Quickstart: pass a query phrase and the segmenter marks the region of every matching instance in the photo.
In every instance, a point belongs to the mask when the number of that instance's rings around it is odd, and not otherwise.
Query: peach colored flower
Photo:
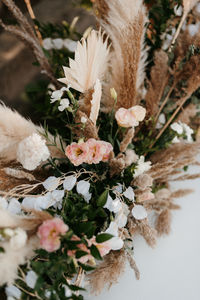
[[[72,144],[67,146],[66,149],[65,153],[69,160],[76,166],[78,166],[84,162],[88,161],[87,160],[88,155],[89,151],[89,148],[87,143],[81,142],[83,143],[72,143]]]
[[[89,240],[88,241],[88,245],[91,246],[92,244],[96,246],[99,251],[99,252],[102,257],[108,254],[112,249],[110,246],[110,245],[109,241],[108,241],[101,243],[97,243],[96,241],[96,237],[94,236]]]
[[[138,125],[138,122],[131,112],[127,109],[123,108],[119,108],[115,114],[115,117],[119,126],[126,128],[133,127]]]
[[[104,141],[100,141],[101,145],[101,146],[103,149],[103,156],[102,160],[103,162],[107,162],[109,159],[111,151],[113,151],[113,146],[109,143]]]
[[[132,107],[129,110],[136,120],[139,122],[143,121],[145,117],[146,113],[146,109],[141,106],[137,105]]]
[[[44,249],[49,252],[52,252],[58,250],[60,247],[60,235],[61,235],[65,234],[68,230],[69,229],[67,225],[60,219],[59,218],[55,218],[53,219],[47,220],[43,222],[43,223],[39,228],[37,234],[40,240],[40,246]]]
[[[89,261],[92,260],[93,260],[93,256],[90,253],[90,251],[85,244],[81,243],[76,245],[77,247],[78,248],[83,251],[88,253],[88,256],[87,254],[78,259],[77,260],[82,263],[84,264]],[[77,250],[68,250],[67,252],[68,256],[70,256],[75,257],[76,253]],[[81,241],[79,237],[75,235],[73,236],[72,236],[71,240],[74,241]]]
[[[89,151],[87,159],[87,163],[90,164],[97,164],[102,160],[103,156],[103,147],[102,149],[100,141],[98,141],[94,139],[91,138],[86,142],[89,148]]]

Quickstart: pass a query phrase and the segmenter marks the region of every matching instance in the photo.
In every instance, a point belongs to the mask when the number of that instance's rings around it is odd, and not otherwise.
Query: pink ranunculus
[[[45,249],[46,251],[51,252],[58,250],[60,247],[60,235],[61,235],[65,234],[68,230],[69,229],[67,225],[60,219],[58,218],[53,218],[55,219],[50,219],[43,222],[43,223],[39,228],[37,234],[40,240],[40,244],[41,248]]]
[[[132,113],[127,109],[123,108],[119,108],[115,114],[115,117],[119,126],[126,128],[138,126],[138,122]]]
[[[88,262],[88,261],[92,261],[93,259],[92,254],[91,256],[90,251],[85,244],[81,243],[76,245],[77,247],[78,248],[83,251],[89,253],[85,255],[78,259],[77,260],[82,263],[84,264]],[[75,257],[76,253],[77,250],[68,250],[67,255],[68,253],[68,257],[69,256]],[[71,239],[73,241],[81,241],[80,238],[75,235],[73,235]]]
[[[96,241],[96,237],[94,236],[89,240],[88,241],[88,245],[91,246],[92,244],[96,246],[99,251],[99,252],[102,257],[108,254],[112,249],[110,246],[110,245],[109,241],[108,241],[101,243],[97,243]]]
[[[96,140],[92,138],[86,142],[89,148],[89,151],[87,159],[87,163],[90,164],[98,164],[103,158],[103,148],[101,146],[101,142]]]
[[[113,146],[109,143],[104,141],[100,141],[101,145],[101,146],[103,149],[103,156],[102,160],[103,162],[107,162],[109,159],[111,151],[113,151]]]
[[[81,142],[83,143],[72,143],[72,144],[67,146],[65,153],[69,160],[76,166],[78,166],[83,163],[87,161],[88,154],[89,152],[89,148],[87,143]]]
[[[132,107],[129,110],[136,120],[139,122],[143,121],[145,117],[146,113],[146,109],[141,106],[137,105]]]

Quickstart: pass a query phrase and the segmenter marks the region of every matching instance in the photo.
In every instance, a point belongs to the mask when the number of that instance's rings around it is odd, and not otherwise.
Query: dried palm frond
[[[101,82],[102,81],[108,66],[109,54],[109,49],[107,43],[107,39],[104,43],[103,36],[100,31],[98,32],[92,30],[86,41],[83,37],[82,42],[78,42],[77,48],[75,52],[75,60],[70,59],[69,62],[70,67],[63,67],[65,76],[64,78],[59,79],[59,81],[66,84],[70,84],[72,88],[82,93],[84,93],[94,88],[94,86],[98,78]]]
[[[106,15],[100,23],[102,25],[112,42],[113,49],[113,53],[111,61],[112,71],[112,76],[107,87],[108,90],[113,87],[117,90],[118,98],[117,107],[122,107],[129,108],[137,103],[137,96],[140,89],[144,82],[144,75],[145,63],[147,55],[146,50],[144,47],[144,41],[145,25],[147,21],[146,10],[142,0],[138,0],[134,1],[130,0],[111,0],[107,2],[108,10]],[[106,111],[112,109],[114,100],[108,96],[103,100],[103,104]]]
[[[155,53],[154,65],[151,70],[151,78],[149,82],[149,87],[145,98],[147,111],[151,116],[156,114],[159,108],[159,104],[165,88],[169,78],[168,63],[168,56],[165,51],[160,50]]]
[[[89,281],[91,288],[92,294],[96,294],[100,293],[105,286],[111,287],[111,285],[117,282],[119,277],[125,270],[126,257],[125,253],[122,249],[121,251],[113,251],[106,255],[103,262],[99,264],[95,270],[90,274],[88,276]]]
[[[100,108],[100,104],[102,93],[102,87],[101,83],[99,79],[97,79],[97,80],[94,87],[94,91],[92,95],[91,106],[89,119],[93,122],[94,125],[96,125],[96,123],[98,116]]]

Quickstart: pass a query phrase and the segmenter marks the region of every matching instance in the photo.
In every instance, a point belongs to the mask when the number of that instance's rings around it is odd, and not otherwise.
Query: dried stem
[[[155,123],[157,123],[159,116],[167,102],[168,102],[170,96],[174,88],[175,84],[173,84],[170,89],[163,102],[162,101],[162,105],[160,107],[155,119]]]
[[[187,16],[187,13],[189,13],[185,11],[178,26],[174,36],[172,40],[171,44],[169,48],[169,54],[172,50],[174,45],[175,45],[176,39],[177,39],[179,35],[184,22]]]
[[[30,0],[24,0],[24,1],[26,5],[30,16],[33,21],[33,23],[36,19],[34,12],[32,8]],[[43,45],[42,35],[41,34],[37,25],[35,24],[34,23],[34,27],[39,41],[41,46]]]

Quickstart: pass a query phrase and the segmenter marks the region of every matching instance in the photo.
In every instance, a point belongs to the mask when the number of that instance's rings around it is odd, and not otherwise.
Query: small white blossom
[[[122,208],[122,204],[119,198],[116,198],[114,201],[112,198],[108,193],[107,201],[105,205],[104,204],[104,208],[106,208],[110,211],[115,213],[119,212]]]
[[[63,286],[65,290],[65,297],[71,297],[72,296],[72,292],[71,291],[67,285],[63,285]]]
[[[122,184],[118,183],[117,186],[116,185],[113,191],[114,192],[120,193],[121,194],[123,190],[123,188]]]
[[[135,219],[138,220],[143,220],[143,219],[147,218],[147,212],[145,208],[141,205],[135,205],[132,210],[132,214]]]
[[[63,184],[64,190],[71,191],[74,187],[77,181],[77,180],[76,176],[70,175],[72,176],[67,176],[64,181]]]
[[[132,201],[134,201],[135,195],[134,191],[132,187],[128,187],[123,194],[126,198]]]
[[[88,181],[82,180],[78,182],[77,185],[76,190],[77,188],[77,193],[82,195],[84,197],[88,198],[90,186],[90,183]]]
[[[13,229],[7,228],[6,229],[5,228],[3,232],[6,237],[10,238],[14,236],[15,232]]]
[[[20,214],[21,212],[21,205],[19,201],[17,199],[13,198],[11,199],[10,200],[7,208],[9,212],[16,215],[16,214]]]
[[[14,234],[11,238],[10,240],[10,244],[13,249],[20,249],[24,247],[26,243],[27,239],[27,235],[25,231],[23,229],[19,228],[17,228],[16,230],[15,228]]]
[[[175,15],[178,16],[182,16],[183,10],[182,6],[178,5],[175,5],[174,10]]]
[[[61,38],[57,38],[52,40],[53,48],[59,50],[63,48],[63,40]]]
[[[61,99],[63,95],[63,91],[64,92],[61,88],[60,90],[55,90],[51,95],[51,97],[50,102],[53,103]]]
[[[187,28],[188,28],[188,31],[191,37],[195,36],[199,31],[200,24],[198,23],[194,24],[189,24]]]
[[[51,38],[45,38],[43,41],[43,48],[47,50],[49,50],[53,49],[53,45],[52,40]]]
[[[166,118],[164,113],[160,114],[160,115],[158,119],[158,121],[156,125],[156,129],[161,129],[166,122]]]
[[[123,203],[122,205],[122,209],[117,213],[115,218],[115,222],[119,228],[121,228],[125,227],[128,218],[127,218],[129,214],[129,209],[127,204]]]
[[[60,101],[60,105],[58,106],[58,110],[62,112],[63,111],[67,108],[68,108],[70,103],[69,100],[70,99],[65,98]]]
[[[34,289],[36,282],[38,278],[38,276],[34,271],[30,270],[29,272],[28,270],[26,277],[25,276],[25,281],[28,287],[31,287],[29,288]]]
[[[138,159],[137,165],[135,169],[134,178],[135,178],[144,173],[145,173],[151,169],[151,162],[149,161],[145,162],[145,160],[144,156],[140,156],[139,161]]]
[[[193,129],[188,126],[187,124],[183,123],[182,124],[182,125],[184,132],[186,135],[187,140],[189,143],[193,142],[192,135],[194,133]]]
[[[78,42],[77,44],[77,42],[70,39],[64,39],[63,42],[64,47],[66,48],[71,52],[75,52],[75,51],[77,47]]]
[[[173,144],[178,143],[180,143],[180,138],[179,140],[177,136],[175,136],[172,141]]]
[[[172,130],[176,132],[180,135],[183,134],[183,128],[181,124],[176,122],[172,124],[170,125],[172,126],[170,126]]]
[[[42,139],[40,135],[39,135],[35,133],[21,141],[18,146],[17,153],[17,161],[21,163],[24,168],[31,171],[32,170],[36,169],[41,163],[41,162],[45,161],[49,158],[50,154],[49,150],[44,139]]]
[[[21,292],[16,286],[12,285],[8,286],[7,286],[5,290],[7,297],[13,297],[15,299],[20,299],[21,297]]]
[[[59,185],[59,178],[58,178],[54,176],[51,176],[47,178],[43,183],[44,188],[49,191],[53,191],[53,190],[57,189],[57,188]]]
[[[81,123],[84,124],[87,122],[87,118],[83,116],[81,118]]]

